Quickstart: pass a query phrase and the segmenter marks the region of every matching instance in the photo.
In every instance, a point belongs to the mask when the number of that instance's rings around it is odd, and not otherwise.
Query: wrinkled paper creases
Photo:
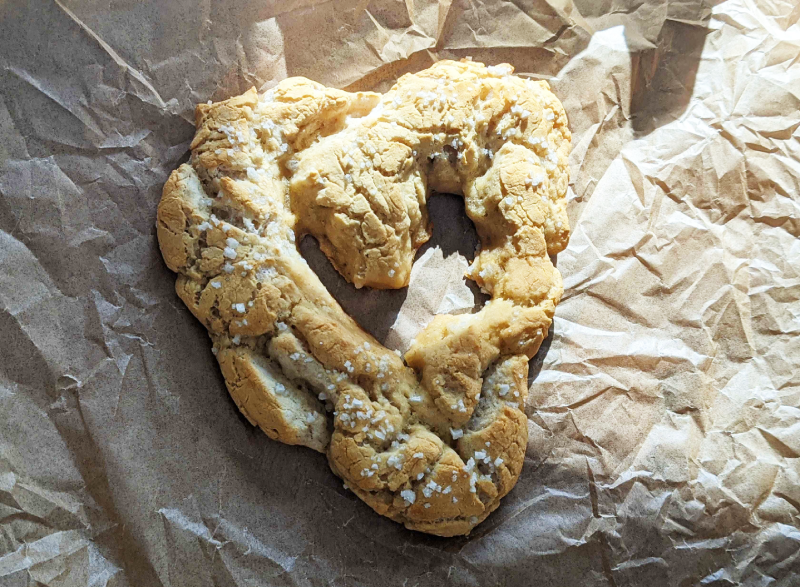
[[[800,576],[800,14],[792,0],[660,1],[533,0],[522,2],[438,0],[202,2],[170,1],[11,0],[0,5],[0,425],[0,586],[491,585],[662,586],[799,585]],[[174,294],[174,277],[162,263],[154,231],[155,209],[168,174],[187,157],[195,103],[268,87],[297,74],[340,88],[386,90],[401,74],[425,68],[438,59],[468,57],[491,64],[510,62],[522,76],[549,80],[566,107],[573,133],[570,246],[556,259],[566,287],[550,337],[532,364],[528,456],[521,480],[497,511],[468,538],[442,539],[413,533],[375,514],[339,484],[320,454],[274,443],[244,421],[228,397],[205,332]],[[485,297],[462,279],[477,240],[458,198],[438,195],[431,200],[434,240],[420,252],[409,289],[395,292],[357,291],[338,277],[310,239],[302,249],[343,307],[387,345],[402,349],[436,313],[469,311]]]

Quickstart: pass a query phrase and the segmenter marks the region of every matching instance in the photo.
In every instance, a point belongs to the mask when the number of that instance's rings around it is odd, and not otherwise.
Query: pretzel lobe
[[[332,469],[373,510],[416,530],[447,536],[467,533],[493,511],[520,475],[527,441],[526,396],[528,362],[545,338],[562,291],[561,277],[548,257],[564,249],[570,232],[565,211],[570,135],[564,110],[545,82],[531,82],[512,76],[511,66],[486,67],[479,63],[443,61],[424,71],[402,77],[386,95],[344,92],[301,78],[289,78],[261,96],[255,90],[219,103],[197,106],[191,161],[171,173],[158,209],[158,236],[165,262],[177,273],[176,292],[208,330],[229,391],[244,415],[274,439],[326,452]],[[493,296],[483,309],[469,316],[438,315],[417,337],[403,359],[377,342],[344,313],[296,249],[296,234],[311,233],[339,272],[358,287],[397,288],[407,285],[415,250],[430,237],[425,201],[432,190],[462,193],[482,244],[467,275]]]

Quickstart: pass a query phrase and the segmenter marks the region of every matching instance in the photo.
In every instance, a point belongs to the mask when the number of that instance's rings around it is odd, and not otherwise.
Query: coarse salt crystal
[[[510,74],[511,70],[511,66],[507,64],[502,64],[498,65],[488,66],[487,70],[490,75],[497,77],[501,77]]]
[[[544,177],[540,175],[534,176],[530,175],[525,179],[525,184],[531,186],[536,187],[542,183]]]

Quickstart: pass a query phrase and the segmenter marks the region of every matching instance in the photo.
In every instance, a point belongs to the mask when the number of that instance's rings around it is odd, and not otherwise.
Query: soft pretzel
[[[528,362],[545,338],[562,291],[562,279],[549,258],[565,248],[570,233],[565,209],[570,135],[563,107],[545,82],[518,79],[509,65],[490,67],[468,61],[443,61],[420,73],[403,76],[387,94],[350,93],[293,77],[260,96],[254,89],[223,102],[198,105],[191,160],[174,171],[165,186],[158,211],[158,238],[166,264],[178,274],[176,292],[208,330],[230,393],[244,415],[273,439],[326,452],[332,470],[372,509],[415,530],[446,536],[466,534],[492,512],[521,475],[527,439],[526,399]],[[399,288],[407,285],[415,252],[430,236],[425,200],[431,191],[462,193],[482,244],[467,274],[493,297],[479,312],[467,316],[438,315],[417,337],[403,357],[381,345],[346,315],[297,251],[296,238],[311,233],[339,272],[358,287]]]

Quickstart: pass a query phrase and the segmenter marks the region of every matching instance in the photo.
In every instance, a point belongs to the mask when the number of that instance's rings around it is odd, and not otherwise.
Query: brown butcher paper
[[[390,585],[751,586],[800,585],[800,11],[792,0],[661,1],[657,0],[523,0],[234,1],[11,0],[0,5],[0,414],[0,586]],[[227,393],[205,331],[178,299],[155,239],[155,211],[166,178],[187,156],[195,103],[225,98],[299,75],[342,89],[386,91],[400,74],[423,69],[438,59],[468,57],[490,64],[509,62],[524,77],[548,80],[566,108],[573,134],[569,201],[572,241],[556,260],[566,288],[549,338],[531,365],[528,454],[520,481],[495,512],[468,537],[445,539],[415,533],[377,515],[343,487],[320,453],[271,441],[242,417]],[[462,278],[477,241],[459,198],[439,194],[430,201],[435,237],[420,251],[407,291],[358,291],[338,276],[310,238],[301,249],[345,310],[388,346],[402,350],[436,313],[470,311],[486,297]]]

